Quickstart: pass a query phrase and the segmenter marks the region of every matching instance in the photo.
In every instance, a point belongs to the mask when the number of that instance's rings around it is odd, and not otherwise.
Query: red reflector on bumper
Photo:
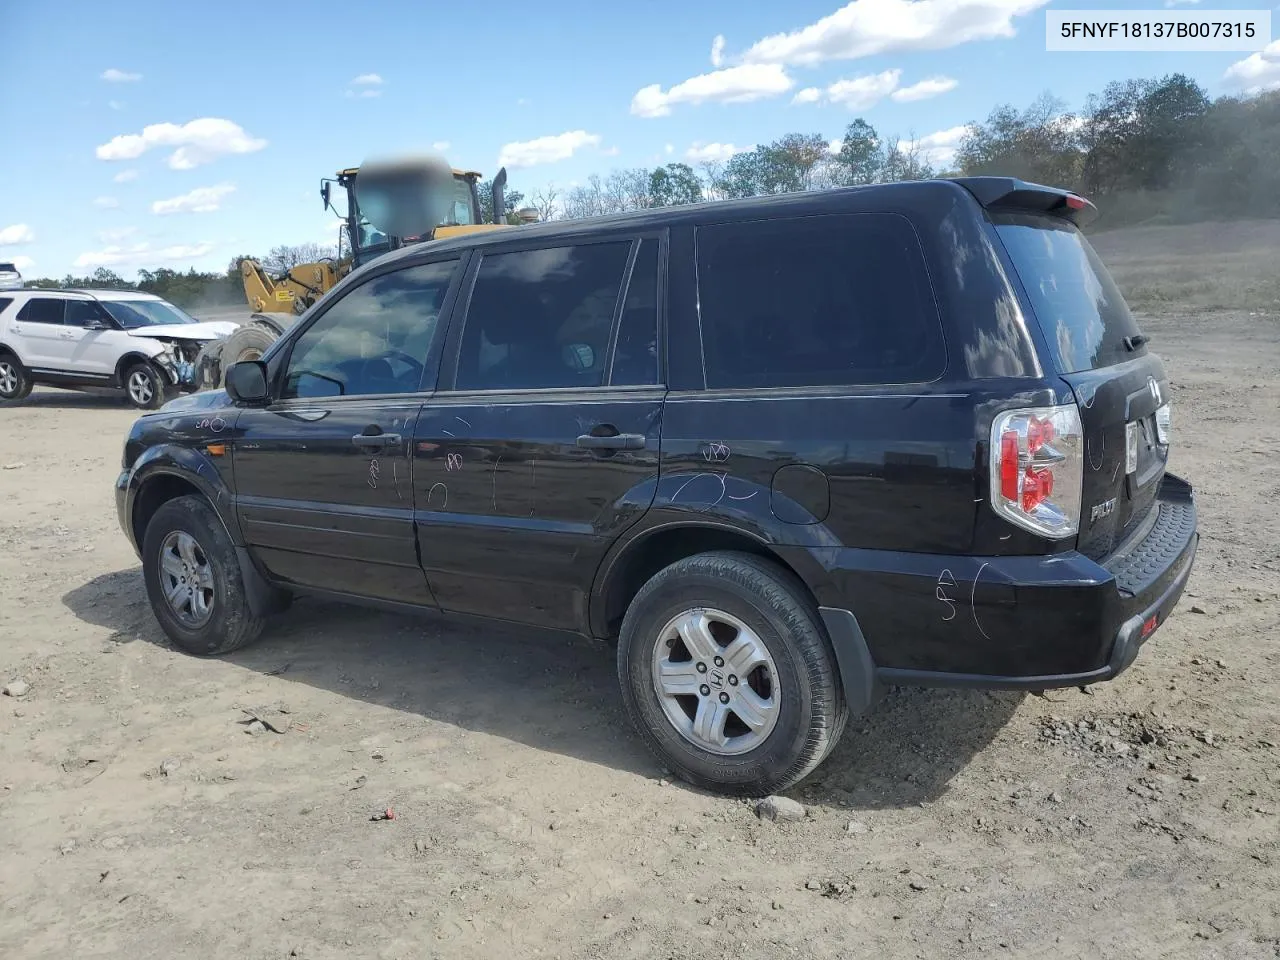
[[[1158,627],[1159,621],[1159,614],[1153,614],[1144,621],[1139,635],[1143,639],[1147,638]]]

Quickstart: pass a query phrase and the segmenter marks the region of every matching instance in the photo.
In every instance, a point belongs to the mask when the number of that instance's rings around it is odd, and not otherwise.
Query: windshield
[[[150,326],[197,323],[195,319],[171,304],[162,300],[120,301],[98,301],[113,319],[126,329],[135,329]]]
[[[996,229],[1017,270],[1060,373],[1071,373],[1114,365],[1143,354],[1144,348],[1126,346],[1126,338],[1140,336],[1140,331],[1112,277],[1088,241],[1073,224],[1049,216],[1014,214],[995,217]]]
[[[17,272],[15,264],[10,262],[0,262],[0,272]]]

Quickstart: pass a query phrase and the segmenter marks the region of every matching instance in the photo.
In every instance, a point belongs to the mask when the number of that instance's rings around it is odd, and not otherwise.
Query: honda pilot
[[[1172,430],[1169,378],[1080,227],[1097,213],[1090,202],[1066,191],[1004,178],[958,178],[709,203],[452,238],[396,251],[347,276],[259,359],[231,366],[224,389],[181,397],[138,419],[128,435],[116,490],[121,526],[139,554],[154,615],[176,645],[197,655],[226,654],[253,640],[296,594],[563,629],[616,643],[620,695],[640,737],[669,769],[696,785],[736,795],[763,795],[797,784],[828,756],[850,717],[869,709],[886,684],[1044,690],[1117,678],[1175,608],[1191,570],[1198,537],[1192,486],[1166,470]]]

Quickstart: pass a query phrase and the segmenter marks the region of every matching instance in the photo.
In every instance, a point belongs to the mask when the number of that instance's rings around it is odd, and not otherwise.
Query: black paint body
[[[462,277],[448,296],[420,393],[384,397],[288,400],[254,408],[234,406],[222,391],[185,398],[138,420],[130,436],[118,489],[122,523],[132,539],[149,482],[179,477],[207,495],[262,577],[283,586],[566,629],[600,637],[615,636],[645,550],[678,557],[681,542],[737,545],[774,556],[797,574],[822,608],[849,610],[881,681],[1039,688],[1105,679],[1127,667],[1142,639],[1137,628],[1154,614],[1162,622],[1186,583],[1198,537],[1190,486],[1164,472],[1167,447],[1146,448],[1138,474],[1125,475],[1125,422],[1154,412],[1148,379],[1169,390],[1162,363],[1141,347],[1123,364],[1069,376],[1046,363],[1045,335],[984,207],[964,185],[937,181],[670,209],[588,222],[547,224],[415,246],[353,272],[265,357],[271,377],[278,377],[292,340],[346,290],[371,276],[430,260],[463,257]],[[867,387],[714,390],[706,389],[694,250],[698,225],[738,220],[883,211],[907,218],[920,242],[946,340],[946,372],[933,382]],[[599,237],[662,238],[661,333],[663,386],[457,393],[451,389],[469,280],[483,253]],[[1080,534],[1055,542],[1001,519],[989,504],[988,438],[993,417],[1010,407],[1079,402],[1087,447]],[[640,435],[644,445],[619,451],[583,447],[577,438],[601,431]],[[398,437],[374,453],[352,439],[371,432]],[[1117,509],[1091,524],[1090,506],[1113,497]],[[225,424],[215,436],[197,425],[216,414]],[[229,445],[220,458],[204,452],[211,441]],[[853,640],[832,636],[839,653]]]

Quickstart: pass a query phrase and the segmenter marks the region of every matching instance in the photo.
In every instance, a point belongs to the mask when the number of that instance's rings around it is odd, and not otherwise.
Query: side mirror
[[[321,194],[325,210],[330,208],[330,197],[331,199],[330,183],[327,181],[322,181]]]
[[[258,404],[269,401],[270,397],[267,379],[267,368],[263,362],[255,360],[246,360],[232,364],[227,370],[225,380],[225,389],[232,400],[239,403]]]
[[[85,329],[88,331],[104,331],[109,329],[108,325],[103,320],[92,320],[85,324]]]

